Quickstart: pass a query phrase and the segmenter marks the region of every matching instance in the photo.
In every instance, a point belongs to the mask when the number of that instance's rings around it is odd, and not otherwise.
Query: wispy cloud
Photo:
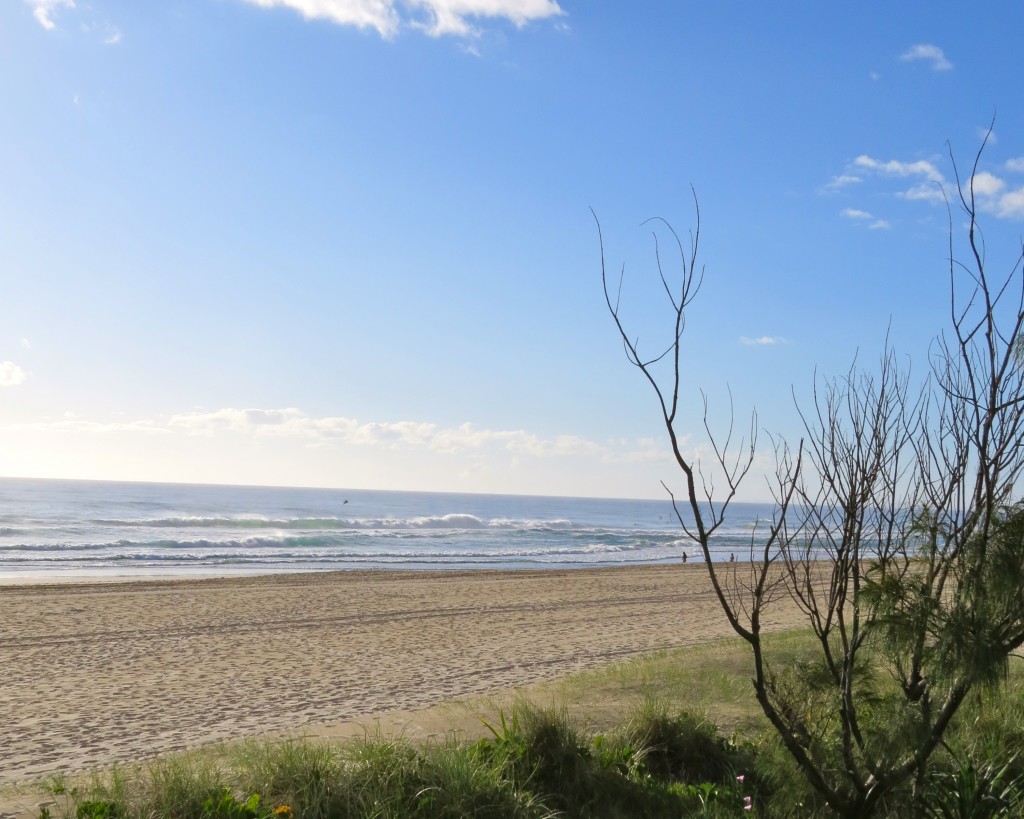
[[[844,218],[860,222],[870,221],[871,222],[867,227],[872,230],[888,229],[892,227],[887,220],[877,218],[871,213],[864,210],[853,208],[844,208],[839,214]]]
[[[42,25],[44,29],[53,30],[56,26],[53,17],[53,13],[59,7],[76,8],[74,0],[25,0],[29,5],[33,7],[33,14],[37,21]]]
[[[940,204],[947,201],[942,187],[934,184],[923,183],[912,187],[896,194],[900,198],[910,201],[922,201],[934,204]]]
[[[26,372],[12,361],[0,361],[0,387],[10,387],[17,386],[23,383],[26,378]]]
[[[882,160],[862,153],[851,162],[842,176],[834,177],[834,181],[858,174],[867,177],[909,180],[910,186],[889,194],[908,202],[923,202],[940,205],[947,202],[947,188],[950,184],[935,164],[928,160],[903,161],[897,160]],[[994,214],[997,218],[1019,220],[1024,218],[1024,186],[1014,187],[998,175],[989,171],[979,171],[965,183],[965,194],[972,193],[979,211]],[[848,206],[839,212],[842,217],[858,221],[874,220],[867,226],[874,230],[891,230],[892,224],[884,219],[876,219],[871,212]],[[1008,172],[1017,173],[1024,172],[1024,156],[1006,160],[1003,166]],[[824,188],[842,187],[831,183]]]
[[[952,70],[953,65],[946,57],[942,49],[935,45],[931,44],[918,44],[913,46],[904,53],[900,55],[899,59],[904,62],[917,61],[925,61],[930,62],[933,70],[940,71]]]
[[[999,141],[996,132],[990,127],[979,127],[976,128],[976,134],[980,142],[981,141],[986,141],[990,145],[994,145]]]
[[[20,346],[25,350],[31,349],[31,344],[28,338],[22,337],[19,341]]]
[[[820,189],[820,192],[829,193],[833,193],[851,185],[860,183],[863,181],[861,177],[851,174],[843,174],[834,177]]]
[[[77,30],[88,37],[100,39],[105,45],[115,45],[120,43],[123,38],[121,30],[108,22],[97,19],[95,10],[89,2],[79,7],[75,0],[24,0],[33,10],[33,15],[44,29],[53,30],[57,28],[55,13],[61,8],[75,11],[79,21]]]
[[[410,4],[421,9],[426,16],[426,23],[412,22],[417,27],[421,27],[432,36],[452,35],[461,36],[473,36],[479,33],[466,19],[504,18],[521,27],[535,20],[545,19],[565,15],[555,0],[410,0]]]
[[[555,0],[403,0],[282,0],[242,0],[265,8],[284,7],[298,12],[307,19],[321,19],[340,25],[376,30],[383,38],[393,38],[403,28],[419,29],[434,37],[449,35],[464,37],[477,36],[480,32],[473,22],[487,19],[508,21],[519,27],[534,21],[557,17],[566,14]]]
[[[877,172],[889,176],[907,177],[920,176],[931,182],[944,183],[944,177],[934,164],[925,160],[920,160],[912,162],[903,162],[895,160],[883,161],[871,157],[867,155],[860,155],[853,162],[856,167]]]
[[[748,337],[744,336],[740,338],[740,342],[745,345],[756,346],[770,346],[789,343],[786,338],[777,336]]]
[[[313,418],[295,408],[263,410],[225,408],[212,412],[171,415],[166,425],[169,429],[193,435],[211,435],[223,432],[260,436],[293,438],[321,444],[343,444],[389,448],[424,448],[437,453],[450,454],[497,445],[511,452],[539,457],[585,453],[596,454],[602,451],[602,445],[569,435],[546,439],[524,430],[496,430],[482,429],[468,423],[453,427],[443,427],[429,422],[409,421],[361,423],[357,420],[340,416]]]
[[[862,172],[868,172],[880,176],[923,180],[909,188],[895,194],[900,198],[911,201],[924,201],[934,203],[940,203],[946,201],[942,186],[946,183],[944,176],[932,162],[925,160],[907,162],[896,160],[880,160],[868,155],[860,155],[853,161],[852,166]]]
[[[185,413],[133,421],[96,422],[69,414],[58,420],[25,424],[18,428],[99,434],[178,435],[215,438],[236,437],[259,439],[287,439],[312,448],[361,447],[392,451],[423,450],[439,455],[450,455],[499,450],[518,456],[545,458],[586,456],[605,462],[631,462],[653,460],[665,457],[666,448],[645,439],[632,442],[622,439],[599,442],[571,434],[544,437],[526,430],[492,430],[467,423],[448,427],[422,421],[364,422],[342,416],[310,416],[296,408],[264,409],[223,408],[214,411]]]

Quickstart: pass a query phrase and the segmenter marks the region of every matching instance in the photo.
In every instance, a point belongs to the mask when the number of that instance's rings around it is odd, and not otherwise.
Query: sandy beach
[[[60,770],[75,771],[222,740],[278,731],[318,732],[336,724],[537,682],[645,653],[730,635],[701,564],[610,569],[530,572],[351,572],[238,578],[8,586],[0,589],[0,663],[5,670],[0,689],[0,785]],[[796,624],[795,610],[779,605],[772,628]]]

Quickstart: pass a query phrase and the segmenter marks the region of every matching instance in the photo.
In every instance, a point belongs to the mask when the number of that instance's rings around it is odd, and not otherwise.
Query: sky
[[[767,435],[800,438],[796,402],[805,407],[816,379],[875,362],[886,338],[915,374],[926,371],[930,340],[948,323],[949,216],[944,197],[956,197],[955,161],[964,180],[991,125],[974,180],[991,270],[1009,271],[1024,234],[1024,102],[1019,45],[1024,9],[1019,0],[995,0],[969,9],[956,2],[785,3],[555,0],[0,0],[0,476],[249,484],[612,497],[663,497],[662,482],[679,487],[653,394],[627,362],[602,297],[597,217],[611,274],[625,269],[621,316],[644,350],[657,351],[672,328],[653,268],[655,230],[667,269],[674,263],[662,218],[689,244],[698,202],[704,285],[687,314],[680,428],[688,455],[708,460],[701,393],[713,431],[748,433],[753,410],[762,447],[740,499],[766,500]],[[952,209],[956,253],[962,253],[963,217]]]

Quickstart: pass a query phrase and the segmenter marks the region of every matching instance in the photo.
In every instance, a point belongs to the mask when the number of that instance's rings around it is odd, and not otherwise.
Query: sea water
[[[684,534],[670,500],[626,500],[388,491],[10,479],[0,479],[0,579],[204,574],[221,575],[350,569],[561,568],[663,563],[702,559],[696,545]],[[770,519],[771,507],[759,504],[733,504],[727,523],[713,537],[712,559],[748,556],[757,524]]]

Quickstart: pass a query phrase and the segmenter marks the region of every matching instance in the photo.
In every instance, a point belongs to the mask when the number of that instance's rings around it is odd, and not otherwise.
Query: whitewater
[[[257,574],[348,569],[566,568],[659,563],[701,559],[695,545],[684,536],[669,500],[594,499],[418,492],[10,479],[0,479],[0,579]],[[759,504],[737,504],[713,541],[713,560],[747,555],[756,523],[770,519],[771,507]]]

